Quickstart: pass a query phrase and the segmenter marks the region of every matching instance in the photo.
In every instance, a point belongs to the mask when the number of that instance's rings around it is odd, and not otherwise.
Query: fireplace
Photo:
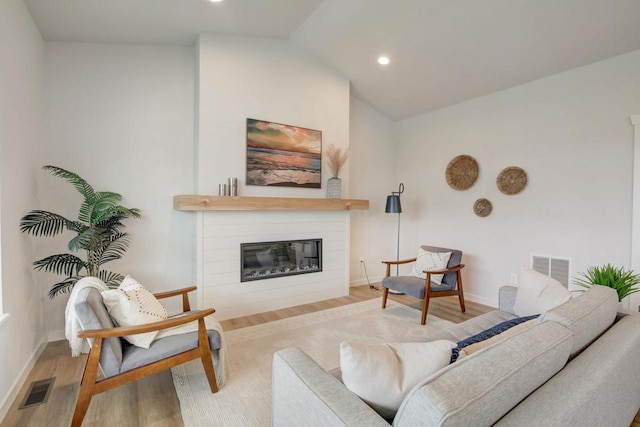
[[[278,277],[318,272],[322,272],[322,239],[311,239],[307,240],[293,240],[269,242],[241,243],[241,282],[260,280]]]

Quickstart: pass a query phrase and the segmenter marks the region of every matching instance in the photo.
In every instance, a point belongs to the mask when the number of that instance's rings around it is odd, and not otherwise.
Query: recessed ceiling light
[[[214,3],[218,2],[222,2],[222,0],[209,0],[210,2],[214,2]]]
[[[390,61],[388,57],[384,56],[380,56],[379,58],[378,56],[377,62],[382,65],[386,65],[389,64]]]

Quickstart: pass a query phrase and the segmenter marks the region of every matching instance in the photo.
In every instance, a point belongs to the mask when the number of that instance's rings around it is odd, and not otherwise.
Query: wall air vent
[[[532,269],[555,279],[568,288],[570,282],[572,258],[535,254],[531,254],[531,260],[530,264]]]

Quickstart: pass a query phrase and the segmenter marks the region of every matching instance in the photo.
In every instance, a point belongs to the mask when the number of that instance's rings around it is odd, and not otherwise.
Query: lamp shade
[[[400,195],[388,195],[387,198],[386,202],[385,213],[401,213],[402,211],[400,199]]]

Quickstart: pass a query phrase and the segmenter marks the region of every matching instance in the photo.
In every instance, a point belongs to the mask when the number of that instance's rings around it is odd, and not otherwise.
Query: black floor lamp
[[[397,261],[399,261],[399,250],[400,228],[400,215],[402,211],[400,196],[404,191],[404,184],[400,182],[399,187],[397,192],[393,192],[387,196],[385,211],[385,213],[398,213],[397,226]],[[398,275],[399,269],[399,265],[396,265],[396,275]]]

